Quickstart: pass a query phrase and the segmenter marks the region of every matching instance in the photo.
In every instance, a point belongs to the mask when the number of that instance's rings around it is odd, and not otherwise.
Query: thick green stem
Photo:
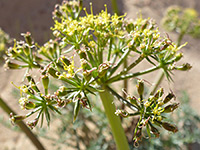
[[[117,150],[129,150],[129,147],[127,139],[125,135],[124,129],[123,128],[121,124],[121,121],[119,116],[115,115],[116,108],[113,102],[114,97],[113,96],[106,87],[102,87],[102,89],[105,91],[99,93],[104,107],[105,111],[107,117],[113,134],[116,144]]]
[[[27,136],[35,146],[35,148],[36,146],[38,150],[45,150],[45,149],[38,139],[31,131],[24,123],[23,121],[20,121],[16,123],[18,124],[18,125],[21,129]],[[8,115],[12,112],[14,114],[16,114],[3,100],[3,99],[0,98],[0,105],[2,108]]]

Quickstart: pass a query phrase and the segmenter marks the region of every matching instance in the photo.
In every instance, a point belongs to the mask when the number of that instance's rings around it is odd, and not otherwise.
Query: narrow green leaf
[[[46,107],[45,111],[45,115],[48,127],[50,124],[50,115],[48,109]]]
[[[150,127],[149,129],[149,124],[147,122],[146,127],[147,133],[149,137],[150,138],[151,138]]]
[[[73,121],[74,123],[76,119],[80,109],[80,100],[78,100],[75,102],[74,111],[74,116]]]

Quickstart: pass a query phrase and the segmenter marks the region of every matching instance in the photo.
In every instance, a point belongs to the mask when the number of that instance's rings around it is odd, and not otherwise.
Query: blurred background
[[[48,41],[52,37],[52,33],[49,27],[53,26],[52,14],[55,4],[63,2],[60,0],[0,0],[0,28],[12,38],[16,38],[18,40],[22,39],[20,34],[29,31],[35,40],[37,42],[41,45]],[[200,50],[200,39],[186,35],[183,37],[182,44],[188,42],[187,46],[182,49],[184,56],[183,62],[188,62],[192,65],[192,69],[187,72],[175,72],[174,78],[174,82],[169,84],[165,78],[162,84],[169,90],[172,89],[177,96],[177,97],[181,97],[183,93],[187,95],[187,103],[186,108],[182,108],[182,110],[187,110],[188,105],[188,110],[195,111],[198,117],[200,114]],[[178,33],[167,31],[161,26],[161,21],[165,14],[167,8],[173,5],[181,6],[183,8],[193,8],[200,14],[200,0],[126,0],[117,0],[120,13],[127,13],[127,18],[135,19],[140,11],[144,19],[149,17],[155,19],[158,26],[163,36],[165,36],[167,32],[170,38],[175,42],[178,37]],[[25,149],[34,150],[36,149],[26,136],[16,128],[10,125],[8,116],[0,107],[0,145],[2,150],[21,150]],[[19,84],[23,76],[24,72],[17,71],[5,71],[3,67],[3,63],[1,60],[0,71],[0,95],[13,110],[20,114],[23,114],[18,105],[18,96],[13,89],[12,80],[15,84]],[[47,149],[64,149],[68,146],[60,141],[61,148],[55,144],[55,139],[60,137],[56,135],[58,124],[54,122],[49,130],[47,129],[50,135],[54,137],[52,140],[45,137],[46,132],[38,138]],[[112,6],[110,1],[106,0],[84,0],[83,4],[89,10],[89,2],[93,3],[94,12],[97,13],[104,8],[104,4],[107,4],[109,13],[112,13]],[[191,141],[192,145],[186,146],[186,149],[200,149],[197,141]],[[150,82],[154,82],[153,76],[149,77]],[[186,116],[190,119],[190,115]],[[61,132],[68,131],[66,129]],[[105,149],[109,149],[109,147],[105,147]],[[58,123],[62,125],[60,121]]]

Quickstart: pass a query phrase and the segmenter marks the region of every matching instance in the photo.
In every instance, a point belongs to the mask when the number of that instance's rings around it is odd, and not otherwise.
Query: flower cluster
[[[117,111],[117,114],[121,114],[125,117],[136,115],[141,115],[136,129],[134,139],[137,143],[142,137],[142,127],[146,126],[149,134],[150,128],[154,135],[158,136],[160,134],[152,124],[156,124],[168,130],[175,132],[177,131],[176,127],[163,121],[164,117],[163,114],[171,112],[178,107],[177,103],[169,105],[166,103],[174,97],[172,93],[163,99],[163,89],[159,90],[156,94],[145,99],[143,95],[144,87],[142,80],[139,83],[138,88],[139,98],[132,97],[124,99],[109,86],[114,82],[129,79],[152,72],[159,69],[163,69],[168,79],[172,79],[170,73],[174,70],[187,70],[191,68],[190,64],[177,65],[177,62],[182,58],[183,54],[177,51],[185,45],[178,46],[167,37],[161,37],[154,21],[150,19],[144,19],[141,17],[135,20],[131,20],[125,19],[125,16],[112,15],[107,12],[107,8],[103,11],[96,15],[93,14],[91,5],[91,15],[85,10],[86,16],[81,17],[80,13],[82,9],[82,3],[74,1],[72,2],[65,1],[60,5],[56,5],[55,9],[53,13],[53,17],[55,24],[52,28],[55,38],[40,46],[32,40],[30,32],[23,34],[25,41],[15,42],[13,47],[9,48],[7,52],[7,56],[6,67],[12,69],[27,69],[25,76],[28,82],[27,84],[17,87],[20,90],[21,96],[19,103],[22,109],[26,109],[31,112],[22,117],[10,115],[13,122],[17,121],[16,117],[21,119],[26,118],[37,112],[36,118],[27,124],[32,128],[36,125],[41,117],[41,124],[45,115],[48,125],[50,122],[50,112],[60,113],[60,109],[70,103],[74,106],[74,120],[76,119],[81,107],[92,110],[92,105],[90,104],[89,95],[102,94],[105,90],[109,90],[112,94],[118,97],[121,101],[137,112],[134,114],[130,114],[124,111]],[[132,72],[132,69],[145,59],[152,65],[152,67],[138,72]],[[49,89],[49,83],[52,78],[63,84],[57,90],[51,93]],[[38,83],[33,78],[31,74],[33,69],[37,69],[40,74],[40,78],[43,86],[39,88]],[[128,57],[132,57],[130,63],[126,68],[122,68],[123,63]]]
[[[163,25],[166,29],[171,31],[175,31],[181,34],[189,34],[193,36],[194,37],[199,37],[200,33],[200,19],[198,18],[198,14],[196,10],[189,8],[184,9],[178,6],[173,6],[168,8],[165,16],[162,21]]]
[[[143,134],[144,128],[146,128],[146,132],[149,138],[153,136],[152,135],[153,133],[154,137],[159,137],[160,133],[157,127],[163,128],[174,133],[178,131],[178,128],[174,125],[164,120],[168,119],[167,118],[165,114],[173,112],[174,110],[178,108],[179,104],[180,103],[172,102],[175,97],[174,93],[170,93],[164,97],[164,93],[163,88],[160,88],[154,95],[150,95],[148,98],[144,98],[144,81],[140,80],[137,82],[139,82],[137,86],[139,98],[137,98],[134,96],[130,96],[128,95],[126,99],[135,107],[136,112],[132,113],[130,113],[125,110],[118,110],[117,109],[116,114],[126,118],[129,117],[139,115],[139,120],[134,131],[134,136],[133,138],[135,145],[138,145],[138,142],[143,139],[141,138],[146,136],[144,132]]]

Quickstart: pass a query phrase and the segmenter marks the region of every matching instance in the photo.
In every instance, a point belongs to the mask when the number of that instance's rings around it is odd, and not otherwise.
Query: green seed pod
[[[27,116],[15,115],[11,112],[10,115],[10,119],[12,123],[16,123],[25,119],[26,117]]]
[[[32,41],[31,34],[32,33],[28,32],[24,34],[20,34],[23,36],[24,36],[25,40],[28,45],[32,46]]]
[[[45,93],[47,94],[49,83],[49,79],[48,75],[43,75],[42,77],[42,81],[44,89],[45,89]]]
[[[63,55],[60,59],[62,63],[63,63],[68,66],[71,64],[70,60],[68,59],[64,56]]]
[[[184,71],[185,71],[189,70],[193,67],[188,63],[182,65],[174,68],[177,70]]]
[[[11,62],[9,61],[11,60],[7,60],[5,66],[6,68],[13,69],[20,69],[21,67],[21,66],[15,63]]]
[[[151,128],[151,132],[156,136],[157,139],[160,135],[160,133],[157,128],[155,128],[152,124]]]
[[[163,102],[164,104],[168,103],[171,99],[175,97],[176,96],[172,93],[169,93],[165,98]]]
[[[178,109],[179,103],[173,103],[175,104],[171,104],[165,107],[164,109],[164,113],[168,113],[173,112],[177,107]]]
[[[36,104],[30,101],[29,100],[26,104],[25,102],[25,107],[27,110],[32,109],[34,109],[36,105],[34,105]]]
[[[15,58],[16,57],[20,54],[14,50],[13,49],[11,46],[8,50],[7,55],[8,53],[8,56]]]
[[[57,79],[60,74],[58,71],[51,67],[49,67],[47,71],[51,76]]]
[[[74,114],[73,123],[75,121],[79,112],[80,108],[80,100],[77,100],[75,103],[74,110]]]
[[[176,133],[178,130],[177,126],[171,124],[167,122],[162,122],[163,129],[164,127],[165,129],[174,133]]]
[[[138,93],[140,96],[143,95],[144,89],[144,84],[143,80],[139,80],[138,83],[137,87]]]

